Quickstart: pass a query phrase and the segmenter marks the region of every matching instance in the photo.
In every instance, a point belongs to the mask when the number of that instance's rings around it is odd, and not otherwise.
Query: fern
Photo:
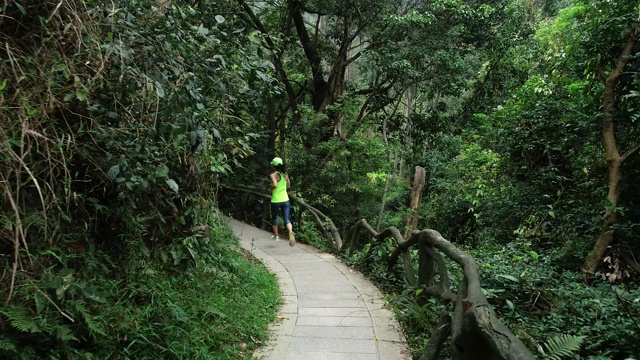
[[[41,328],[36,323],[32,314],[31,314],[26,310],[22,308],[9,308],[9,309],[1,311],[0,310],[0,314],[4,315],[9,319],[12,326],[17,329],[23,332],[36,333],[41,332]]]
[[[56,333],[56,337],[63,342],[78,341],[78,340],[74,335],[69,327],[64,325],[60,325],[58,326],[57,326],[55,331]]]
[[[546,356],[546,359],[553,360],[560,360],[564,357],[572,355],[579,350],[583,342],[586,338],[586,336],[579,336],[563,334],[550,339],[544,344],[547,350],[547,354],[540,346],[539,349],[542,354]]]
[[[77,302],[75,305],[76,310],[81,314],[83,319],[89,330],[95,337],[96,334],[106,336],[105,330],[99,320],[99,319],[90,314],[88,310],[85,306],[83,302]]]
[[[14,353],[16,352],[16,344],[12,341],[8,339],[4,338],[0,338],[0,351],[4,351]]]

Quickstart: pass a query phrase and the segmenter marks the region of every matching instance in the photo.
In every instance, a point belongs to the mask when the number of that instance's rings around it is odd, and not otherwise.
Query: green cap
[[[283,160],[279,157],[275,157],[271,162],[271,164],[275,166],[280,165],[284,164],[283,163]]]

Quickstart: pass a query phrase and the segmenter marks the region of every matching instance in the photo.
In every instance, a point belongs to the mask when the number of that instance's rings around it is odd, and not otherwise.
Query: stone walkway
[[[255,353],[253,357],[268,360],[411,360],[405,338],[392,312],[384,308],[384,301],[379,290],[368,281],[358,272],[348,268],[332,255],[320,252],[314,248],[301,244],[292,247],[283,239],[277,242],[270,239],[270,233],[229,218],[230,225],[241,241],[241,245],[264,263],[278,278],[285,305],[280,310],[279,320],[272,325],[272,339],[266,346]]]

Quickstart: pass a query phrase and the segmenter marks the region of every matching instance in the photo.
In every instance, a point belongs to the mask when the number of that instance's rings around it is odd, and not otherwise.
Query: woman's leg
[[[290,220],[290,202],[288,201],[284,203],[283,209],[284,217],[284,221],[286,225],[286,227],[289,233],[289,243],[292,247],[295,243],[295,238],[294,233],[292,229],[292,224]]]
[[[278,225],[277,218],[279,211],[280,207],[278,203],[271,203],[272,226],[274,236],[278,236]]]

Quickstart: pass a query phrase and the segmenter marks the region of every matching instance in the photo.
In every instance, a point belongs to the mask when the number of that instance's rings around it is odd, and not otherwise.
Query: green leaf
[[[225,22],[225,18],[224,17],[220,15],[216,15],[215,18],[215,20],[219,23],[217,24],[221,24]]]
[[[172,179],[167,179],[166,182],[169,187],[175,192],[178,193],[179,191],[179,187],[177,183]]]
[[[513,302],[507,299],[505,300],[508,307],[511,311],[514,311],[515,310],[515,306]]]
[[[118,164],[114,165],[108,170],[107,174],[111,180],[115,180],[120,173],[120,168]]]
[[[169,173],[169,168],[167,165],[163,164],[156,170],[155,175],[158,178],[167,178]]]
[[[155,84],[155,89],[158,96],[158,97],[162,98],[165,96],[165,92],[162,86],[159,82],[156,81]]]
[[[544,344],[547,349],[546,358],[554,360],[560,360],[561,358],[570,356],[579,350],[583,342],[586,338],[586,336],[579,336],[569,335],[563,334],[550,339]]]
[[[73,334],[71,328],[65,325],[58,325],[60,326],[56,326],[56,336],[59,340],[63,342],[78,341],[78,340]]]
[[[205,36],[209,34],[209,29],[205,27],[202,25],[200,25],[198,29],[198,33]]]
[[[87,298],[100,303],[105,303],[107,302],[103,295],[100,294],[95,286],[90,286],[85,289],[83,289],[83,295]]]
[[[27,333],[34,333],[41,332],[41,328],[36,324],[35,319],[32,314],[28,312],[23,308],[7,308],[4,310],[0,311],[0,315],[3,315],[8,318],[11,324],[14,328]]]
[[[221,135],[219,131],[217,129],[213,128],[212,130],[213,134],[218,140],[222,140]]]
[[[529,255],[531,256],[533,260],[537,261],[539,258],[539,256],[537,252],[533,251],[529,251]]]
[[[504,278],[511,281],[518,283],[519,283],[519,280],[515,277],[511,275],[505,274],[499,274],[495,275],[498,277]]]
[[[6,351],[9,352],[15,352],[16,350],[16,346],[14,342],[8,339],[2,338],[0,338],[0,350]]]
[[[81,101],[85,101],[87,99],[87,95],[88,95],[86,91],[82,89],[78,89],[75,94],[76,98]]]
[[[19,10],[22,15],[27,15],[27,11],[25,9],[19,2],[15,1],[14,0],[14,4]]]

